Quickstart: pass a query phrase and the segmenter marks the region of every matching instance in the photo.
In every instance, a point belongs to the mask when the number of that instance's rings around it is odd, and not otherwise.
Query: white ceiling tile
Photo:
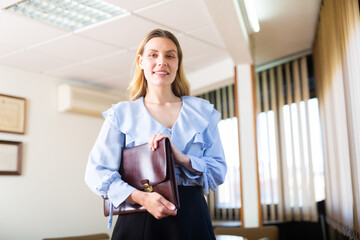
[[[216,52],[220,49],[218,48],[210,45],[205,42],[196,40],[188,36],[184,35],[178,38],[179,41],[183,52],[184,58],[184,59],[196,57],[201,55],[205,55],[212,52]]]
[[[102,79],[102,82],[106,83],[109,82],[117,82],[119,80],[125,82],[126,82],[127,85],[129,85],[131,80],[130,77],[131,75],[129,74],[122,73],[118,74],[114,74]]]
[[[87,65],[83,64],[76,64],[68,67],[46,72],[48,74],[64,78],[71,80],[85,81],[85,82],[89,81],[94,82],[101,82],[103,78],[104,79],[111,75],[108,71],[102,69]]]
[[[224,4],[228,1],[186,0],[107,0],[111,3],[131,11],[126,15],[103,21],[93,26],[71,32],[28,18],[0,10],[0,64],[41,73],[55,74],[59,77],[82,80],[89,84],[103,85],[112,88],[127,88],[132,71],[136,50],[140,42],[149,31],[158,28],[168,29],[178,37],[184,53],[184,66],[186,74],[214,64],[234,53],[241,55],[249,47],[237,41],[227,41],[225,47],[222,39],[232,39],[238,34],[231,21],[223,21],[227,17],[220,15],[218,20],[211,11],[211,18],[208,10],[212,4],[217,3],[215,10],[226,13],[234,12],[233,3]],[[254,41],[255,63],[269,62],[284,55],[291,55],[305,47],[310,48],[314,38],[321,0],[287,1],[271,0],[271,9],[267,0],[255,0],[260,22],[261,31],[254,35]],[[0,0],[1,9],[19,0]],[[227,35],[222,36],[217,33],[226,28],[230,29]],[[225,52],[235,48],[237,51]],[[243,46],[238,48],[233,46]]]
[[[125,89],[124,94],[129,85],[131,80],[130,77],[132,75],[126,74],[116,74],[118,75],[113,75],[103,79],[100,83],[103,85],[108,87],[112,89]]]
[[[186,33],[189,35],[202,40],[208,42],[221,48],[225,49],[226,47],[214,24],[211,24],[209,25]]]
[[[129,15],[124,17],[108,22],[99,26],[95,26],[94,28],[90,28],[83,31],[78,32],[77,34],[84,36],[117,46],[128,48],[134,47],[139,45],[145,35],[150,31],[156,28],[163,27],[133,15]]]
[[[13,54],[9,55],[5,57],[0,57],[0,64],[23,69],[30,71],[35,71],[40,72],[48,69],[60,67],[70,63],[66,60],[52,57],[48,55],[29,50],[25,50],[23,51],[19,51]],[[51,59],[51,61],[48,60]]]
[[[0,5],[0,10],[10,6],[20,1],[18,0],[1,0]]]
[[[196,71],[197,69],[189,64],[186,66],[185,67],[185,62],[184,65],[184,70],[186,75],[192,72],[192,71]]]
[[[33,20],[33,19],[5,12],[0,12],[0,24],[1,42],[6,43],[13,46],[22,47],[26,47],[36,43],[44,41],[67,33],[67,31]]]
[[[162,2],[165,0],[138,0],[134,1],[124,0],[106,0],[107,2],[120,7],[129,11],[133,11],[139,9],[147,7],[151,5],[156,4],[160,2]]]
[[[303,51],[307,51],[311,49],[315,35],[318,18],[318,12],[321,5],[321,0],[313,0],[299,1],[295,4],[290,1],[277,1],[276,8],[270,8],[271,4],[265,0],[257,0],[256,7],[260,22],[260,31],[253,36],[255,57],[254,55],[256,65],[260,65],[268,63],[276,59],[280,59]]]
[[[136,52],[126,51],[122,51],[102,57],[91,60],[87,62],[86,63],[92,66],[95,66],[109,71],[113,73],[124,73],[128,74],[131,73],[133,67],[135,62]]]
[[[3,43],[1,43],[1,38],[0,40],[0,56],[4,54],[6,54],[10,52],[14,51],[19,48]]]
[[[66,37],[41,45],[33,47],[32,49],[49,55],[71,60],[76,61],[87,60],[90,58],[108,54],[112,52],[118,51],[118,49],[114,47],[94,40],[90,40],[86,38],[79,36],[75,35],[71,35]]]
[[[134,12],[138,15],[146,18],[153,21],[167,26],[171,26],[173,29],[182,31],[186,32],[191,31],[198,28],[209,25],[212,21],[210,16],[202,0],[173,0],[146,9]]]
[[[186,60],[185,58],[183,63],[185,68],[190,70],[190,71],[194,70],[198,70],[202,68],[208,67],[217,63],[225,59],[230,58],[229,54],[226,51],[222,50],[216,50],[206,54],[187,59]],[[185,73],[189,74],[189,71]]]

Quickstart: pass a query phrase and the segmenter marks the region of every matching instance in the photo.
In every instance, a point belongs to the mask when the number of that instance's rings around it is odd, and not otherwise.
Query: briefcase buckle
[[[146,192],[153,192],[153,187],[147,183],[146,183],[144,184],[143,185],[145,193]]]

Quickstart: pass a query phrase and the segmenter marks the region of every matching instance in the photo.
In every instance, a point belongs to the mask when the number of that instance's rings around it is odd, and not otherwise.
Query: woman
[[[139,240],[146,239],[178,239],[185,240],[189,239],[204,240],[215,239],[208,211],[206,202],[203,196],[202,189],[207,193],[209,188],[215,190],[217,186],[223,183],[226,172],[226,165],[223,151],[217,127],[220,115],[208,101],[189,96],[189,85],[184,75],[182,63],[182,51],[178,41],[172,33],[158,28],[148,33],[140,45],[137,54],[135,76],[129,87],[131,101],[120,102],[102,114],[105,120],[97,140],[90,154],[85,177],[87,184],[95,193],[109,198],[112,204],[116,207],[126,200],[145,206],[147,212],[128,214],[119,216],[111,239]],[[125,143],[126,147],[136,146],[147,142],[155,152],[158,142],[165,137],[169,137],[176,164],[175,168],[180,199],[180,209],[176,209],[174,205],[159,194],[154,192],[150,193],[137,190],[122,180],[118,171],[121,159],[121,149]]]

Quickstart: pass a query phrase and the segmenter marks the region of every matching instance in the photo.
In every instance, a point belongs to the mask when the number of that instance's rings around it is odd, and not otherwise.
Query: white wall
[[[195,95],[214,90],[234,83],[234,65],[233,61],[229,58],[227,58],[217,63],[201,69],[191,73],[187,75],[187,78],[190,83],[191,87],[191,95]]]
[[[261,219],[259,219],[259,210],[260,206],[258,192],[258,185],[257,168],[255,132],[254,119],[253,99],[251,65],[247,64],[236,65],[237,77],[237,81],[238,107],[239,121],[240,143],[241,165],[241,174],[242,194],[243,200],[242,204],[243,212],[243,227],[257,227],[261,224]]]
[[[56,109],[57,93],[57,85],[61,83],[59,79],[0,66],[0,93],[27,98],[26,131],[24,135],[20,134],[0,133],[0,140],[21,141],[24,145],[22,167],[22,174],[18,176],[0,175],[0,239],[9,240],[29,239],[37,240],[47,237],[55,237],[105,232],[111,235],[111,231],[107,230],[107,219],[103,215],[101,198],[92,193],[87,187],[84,181],[84,173],[88,155],[103,122],[101,118],[65,113],[58,113]]]

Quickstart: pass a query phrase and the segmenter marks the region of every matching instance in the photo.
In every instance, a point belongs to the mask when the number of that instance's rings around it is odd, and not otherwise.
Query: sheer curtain
[[[322,166],[322,152],[321,145],[313,140],[320,139],[319,120],[318,112],[311,111],[310,106],[314,106],[314,102],[310,100],[310,94],[308,64],[307,60],[312,58],[305,56],[275,67],[256,73],[257,121],[257,134],[260,192],[262,211],[262,217],[264,221],[318,221],[315,193],[316,185],[320,190],[325,187],[321,181],[321,167],[314,171],[314,164]],[[320,171],[320,178],[315,178],[317,171]],[[318,104],[315,100],[315,110]],[[314,156],[318,157],[315,162]]]
[[[360,171],[360,110],[359,106],[360,98],[360,25],[358,0],[324,0],[321,9],[314,49],[315,71],[318,89],[319,103],[323,133],[325,164],[326,194],[326,207],[327,221],[334,229],[352,239],[360,239],[360,181],[359,177]]]
[[[235,115],[234,85],[229,85],[203,94],[198,96],[199,97],[209,100],[221,114],[221,119],[218,125],[219,131],[223,146],[228,169],[224,184],[220,185],[217,192],[210,191],[208,198],[208,203],[210,211],[210,214],[213,220],[231,220],[240,221],[240,209],[241,205],[240,186],[240,168],[238,134],[238,126],[237,119]]]

